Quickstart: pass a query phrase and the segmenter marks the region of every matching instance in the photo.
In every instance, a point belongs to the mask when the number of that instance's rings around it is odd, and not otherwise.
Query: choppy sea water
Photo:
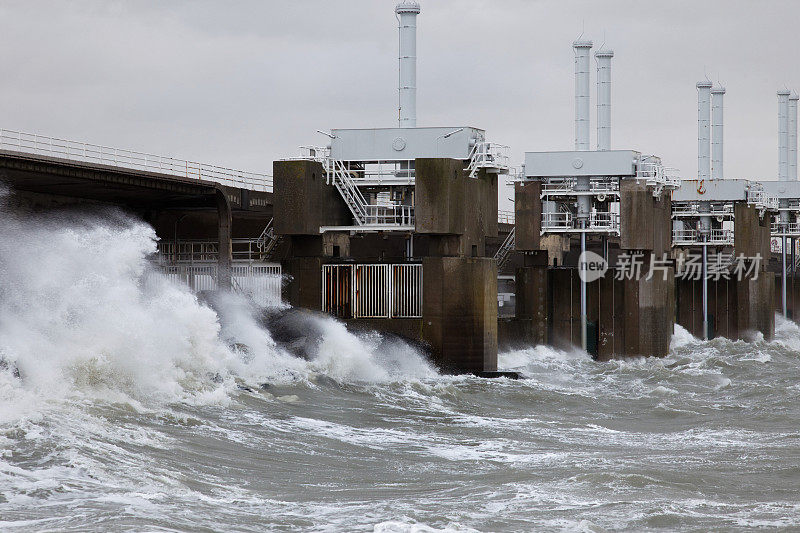
[[[522,372],[521,381],[440,375],[411,346],[375,335],[354,335],[332,319],[308,316],[303,358],[292,344],[278,344],[263,323],[263,311],[232,295],[203,303],[183,288],[146,275],[146,255],[154,249],[152,229],[112,213],[105,216],[40,219],[6,217],[0,229],[0,355],[5,362],[0,372],[0,531],[247,531],[260,530],[357,531],[477,531],[732,530],[800,528],[800,329],[779,319],[774,342],[699,341],[678,328],[669,357],[596,363],[583,354],[536,347],[500,355],[501,367]]]

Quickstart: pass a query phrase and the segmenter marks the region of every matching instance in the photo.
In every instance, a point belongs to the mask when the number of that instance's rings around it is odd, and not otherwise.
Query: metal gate
[[[419,318],[422,314],[422,264],[329,264],[322,267],[322,310],[331,315],[343,318]]]

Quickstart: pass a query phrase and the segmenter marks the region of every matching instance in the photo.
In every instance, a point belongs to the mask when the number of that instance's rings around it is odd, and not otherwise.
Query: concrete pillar
[[[493,258],[425,257],[423,261],[423,288],[424,292],[422,326],[422,339],[429,347],[434,362],[445,372],[460,373],[497,372],[497,268]]]
[[[232,217],[230,205],[226,195],[223,191],[217,190],[215,196],[218,220],[218,270],[217,274],[218,280],[218,289],[223,290],[230,290],[232,287],[232,236],[231,232],[232,228]]]

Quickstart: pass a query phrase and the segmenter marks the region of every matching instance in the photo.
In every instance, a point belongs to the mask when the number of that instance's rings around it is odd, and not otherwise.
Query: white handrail
[[[512,211],[502,210],[498,210],[497,214],[498,218],[498,223],[515,224],[515,211],[511,210]]]
[[[169,157],[93,144],[4,129],[0,129],[0,149],[18,152],[51,156],[74,161],[86,162],[159,173],[194,179],[216,182],[225,185],[251,190],[272,192],[272,179],[271,175],[239,170]]]

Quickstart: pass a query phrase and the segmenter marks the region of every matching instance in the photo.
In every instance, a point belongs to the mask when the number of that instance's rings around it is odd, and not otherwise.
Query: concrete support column
[[[423,291],[422,338],[428,344],[433,359],[443,371],[457,373],[497,372],[497,269],[494,258],[436,257],[423,257]]]
[[[229,202],[223,191],[217,190],[215,196],[218,219],[218,289],[223,290],[230,290],[232,286],[232,215]]]

